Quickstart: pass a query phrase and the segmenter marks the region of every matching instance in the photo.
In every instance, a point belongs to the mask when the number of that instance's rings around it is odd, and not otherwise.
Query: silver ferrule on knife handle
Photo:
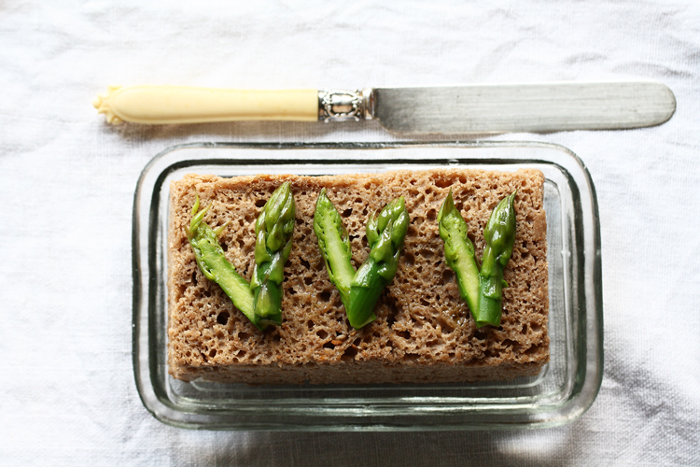
[[[375,96],[372,88],[351,91],[339,90],[320,90],[318,94],[319,108],[319,120],[326,122],[334,121],[361,120],[370,120],[374,118]]]

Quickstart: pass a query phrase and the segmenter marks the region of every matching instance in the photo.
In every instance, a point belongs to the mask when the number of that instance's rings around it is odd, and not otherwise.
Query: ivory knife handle
[[[319,121],[319,91],[314,89],[292,90],[240,90],[201,88],[180,86],[143,86],[122,87],[114,86],[108,88],[108,92],[97,96],[92,103],[99,113],[105,113],[107,122],[115,124],[125,121],[146,124],[173,124],[252,120],[268,120]]]

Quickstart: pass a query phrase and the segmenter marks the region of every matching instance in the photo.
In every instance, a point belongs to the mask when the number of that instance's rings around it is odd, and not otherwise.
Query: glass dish
[[[588,409],[599,391],[603,370],[603,332],[600,232],[595,190],[586,167],[570,150],[556,145],[521,142],[422,142],[416,143],[282,144],[191,144],[172,147],[157,155],[144,169],[135,192],[133,220],[133,363],[137,387],[144,405],[156,418],[170,425],[200,429],[261,430],[449,430],[551,427],[572,421]],[[394,169],[426,169],[445,166],[505,170],[527,167],[541,169],[546,177],[544,194],[548,233],[551,360],[538,376],[495,383],[388,385],[255,386],[201,382],[186,383],[172,378],[167,372],[167,242],[169,183],[189,172],[230,176],[264,173],[291,173],[303,175],[379,172]]]

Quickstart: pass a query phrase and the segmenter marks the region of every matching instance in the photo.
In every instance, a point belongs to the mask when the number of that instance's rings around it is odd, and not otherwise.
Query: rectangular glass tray
[[[137,389],[146,408],[158,419],[170,425],[199,429],[257,430],[451,430],[549,427],[568,423],[587,411],[599,391],[603,370],[603,338],[601,256],[598,211],[593,183],[583,163],[570,150],[556,145],[522,142],[425,142],[407,143],[238,144],[230,143],[189,144],[172,147],[157,155],[144,169],[135,192],[133,219],[133,363]],[[167,243],[169,183],[189,173],[212,174],[229,177],[264,173],[310,175],[381,172],[394,169],[421,170],[438,167],[460,167],[507,171],[523,167],[540,169],[545,175],[544,198],[548,229],[550,363],[535,377],[492,383],[389,385],[334,385],[254,386],[196,381],[187,383],[171,378],[167,368]]]

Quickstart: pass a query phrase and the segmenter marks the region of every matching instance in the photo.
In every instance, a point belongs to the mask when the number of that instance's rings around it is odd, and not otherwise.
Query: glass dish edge
[[[212,429],[243,429],[328,431],[337,430],[370,430],[374,431],[412,429],[434,430],[439,429],[459,430],[470,429],[534,428],[560,425],[571,421],[585,412],[593,402],[599,389],[602,378],[603,360],[603,331],[600,238],[595,190],[589,173],[582,161],[569,149],[556,144],[525,142],[441,142],[341,143],[191,143],[171,146],[154,157],[144,169],[137,184],[134,200],[132,243],[133,241],[132,259],[134,287],[133,297],[133,368],[139,396],[147,409],[158,419],[171,425],[189,428]],[[144,204],[148,184],[144,185],[145,180],[155,174],[169,155],[181,149],[196,148],[276,149],[362,149],[369,150],[408,147],[483,148],[538,148],[551,149],[560,153],[561,158],[557,162],[576,179],[574,185],[584,184],[588,196],[583,199],[584,206],[579,208],[583,215],[591,217],[585,222],[584,231],[575,233],[587,247],[592,246],[593,255],[588,255],[578,273],[585,289],[583,298],[584,306],[591,307],[591,312],[586,314],[586,322],[579,324],[586,327],[588,340],[583,347],[589,351],[584,387],[576,394],[578,400],[569,404],[556,414],[545,414],[538,420],[526,423],[501,419],[491,422],[484,420],[475,423],[461,422],[459,416],[452,417],[451,422],[437,426],[429,423],[424,426],[378,425],[368,426],[362,423],[349,423],[308,425],[303,421],[299,424],[288,422],[274,423],[245,423],[238,425],[209,423],[206,415],[190,417],[185,421],[178,418],[175,409],[162,402],[144,379],[143,352],[141,348],[144,342],[143,315],[147,314],[152,303],[144,299],[144,293],[149,291],[147,273],[144,277],[143,247],[143,209],[148,203]]]

